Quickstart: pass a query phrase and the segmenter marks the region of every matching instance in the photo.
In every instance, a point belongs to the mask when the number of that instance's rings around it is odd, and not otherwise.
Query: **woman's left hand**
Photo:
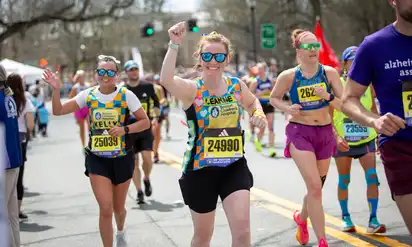
[[[120,127],[116,126],[114,127],[109,130],[109,134],[112,136],[117,137],[124,136],[125,134],[125,132],[124,127]]]
[[[255,126],[259,128],[265,128],[266,126],[266,118],[263,114],[263,116],[259,114],[254,114],[250,119],[250,123],[251,123]]]
[[[314,91],[316,96],[317,96],[323,99],[328,100],[329,100],[330,96],[328,92],[325,91],[323,87],[317,86],[319,87],[315,87]]]

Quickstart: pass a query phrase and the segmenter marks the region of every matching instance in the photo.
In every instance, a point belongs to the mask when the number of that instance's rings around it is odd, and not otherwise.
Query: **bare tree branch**
[[[27,20],[12,21],[8,22],[3,19],[0,20],[0,24],[4,27],[0,34],[0,43],[9,37],[22,30],[26,30],[37,25],[42,23],[46,23],[54,21],[71,22],[82,22],[94,20],[107,17],[113,17],[116,10],[123,9],[127,8],[133,5],[134,0],[117,0],[113,3],[110,6],[107,11],[99,11],[98,13],[94,13],[88,14],[87,11],[91,6],[91,0],[85,0],[81,9],[76,12],[76,5],[74,1],[61,7],[50,13],[47,9],[45,12],[39,15],[32,18],[28,18]],[[71,12],[76,14],[68,16]],[[52,4],[53,0],[50,0],[49,4]]]

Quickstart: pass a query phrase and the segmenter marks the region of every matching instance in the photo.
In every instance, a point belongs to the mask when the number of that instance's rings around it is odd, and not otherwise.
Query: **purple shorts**
[[[313,152],[316,156],[316,160],[322,160],[331,158],[336,152],[336,146],[337,146],[335,137],[333,133],[333,127],[331,124],[322,126],[314,126],[301,124],[293,122],[290,122],[286,127],[286,146],[284,152],[285,158],[291,158],[290,150],[290,146],[291,142],[298,150],[304,151],[308,151]]]
[[[86,119],[88,116],[88,107],[86,107],[88,106],[84,107],[78,110],[74,113],[75,118],[78,119]]]
[[[389,139],[380,146],[379,148],[387,179],[392,195],[392,196],[400,196],[405,195],[412,194],[412,154],[411,150],[412,142],[410,141],[397,140]]]

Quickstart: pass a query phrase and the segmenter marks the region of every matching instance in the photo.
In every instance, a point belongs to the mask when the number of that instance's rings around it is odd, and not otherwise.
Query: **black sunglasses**
[[[222,63],[226,60],[227,54],[223,53],[215,53],[205,52],[200,54],[203,61],[205,62],[209,62],[214,58],[216,62],[221,63]]]

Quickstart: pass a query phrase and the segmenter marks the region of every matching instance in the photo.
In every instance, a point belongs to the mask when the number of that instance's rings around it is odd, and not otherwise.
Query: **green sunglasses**
[[[303,49],[309,51],[313,49],[317,51],[318,50],[321,48],[321,43],[317,42],[310,44],[301,44],[299,47],[299,49]]]

